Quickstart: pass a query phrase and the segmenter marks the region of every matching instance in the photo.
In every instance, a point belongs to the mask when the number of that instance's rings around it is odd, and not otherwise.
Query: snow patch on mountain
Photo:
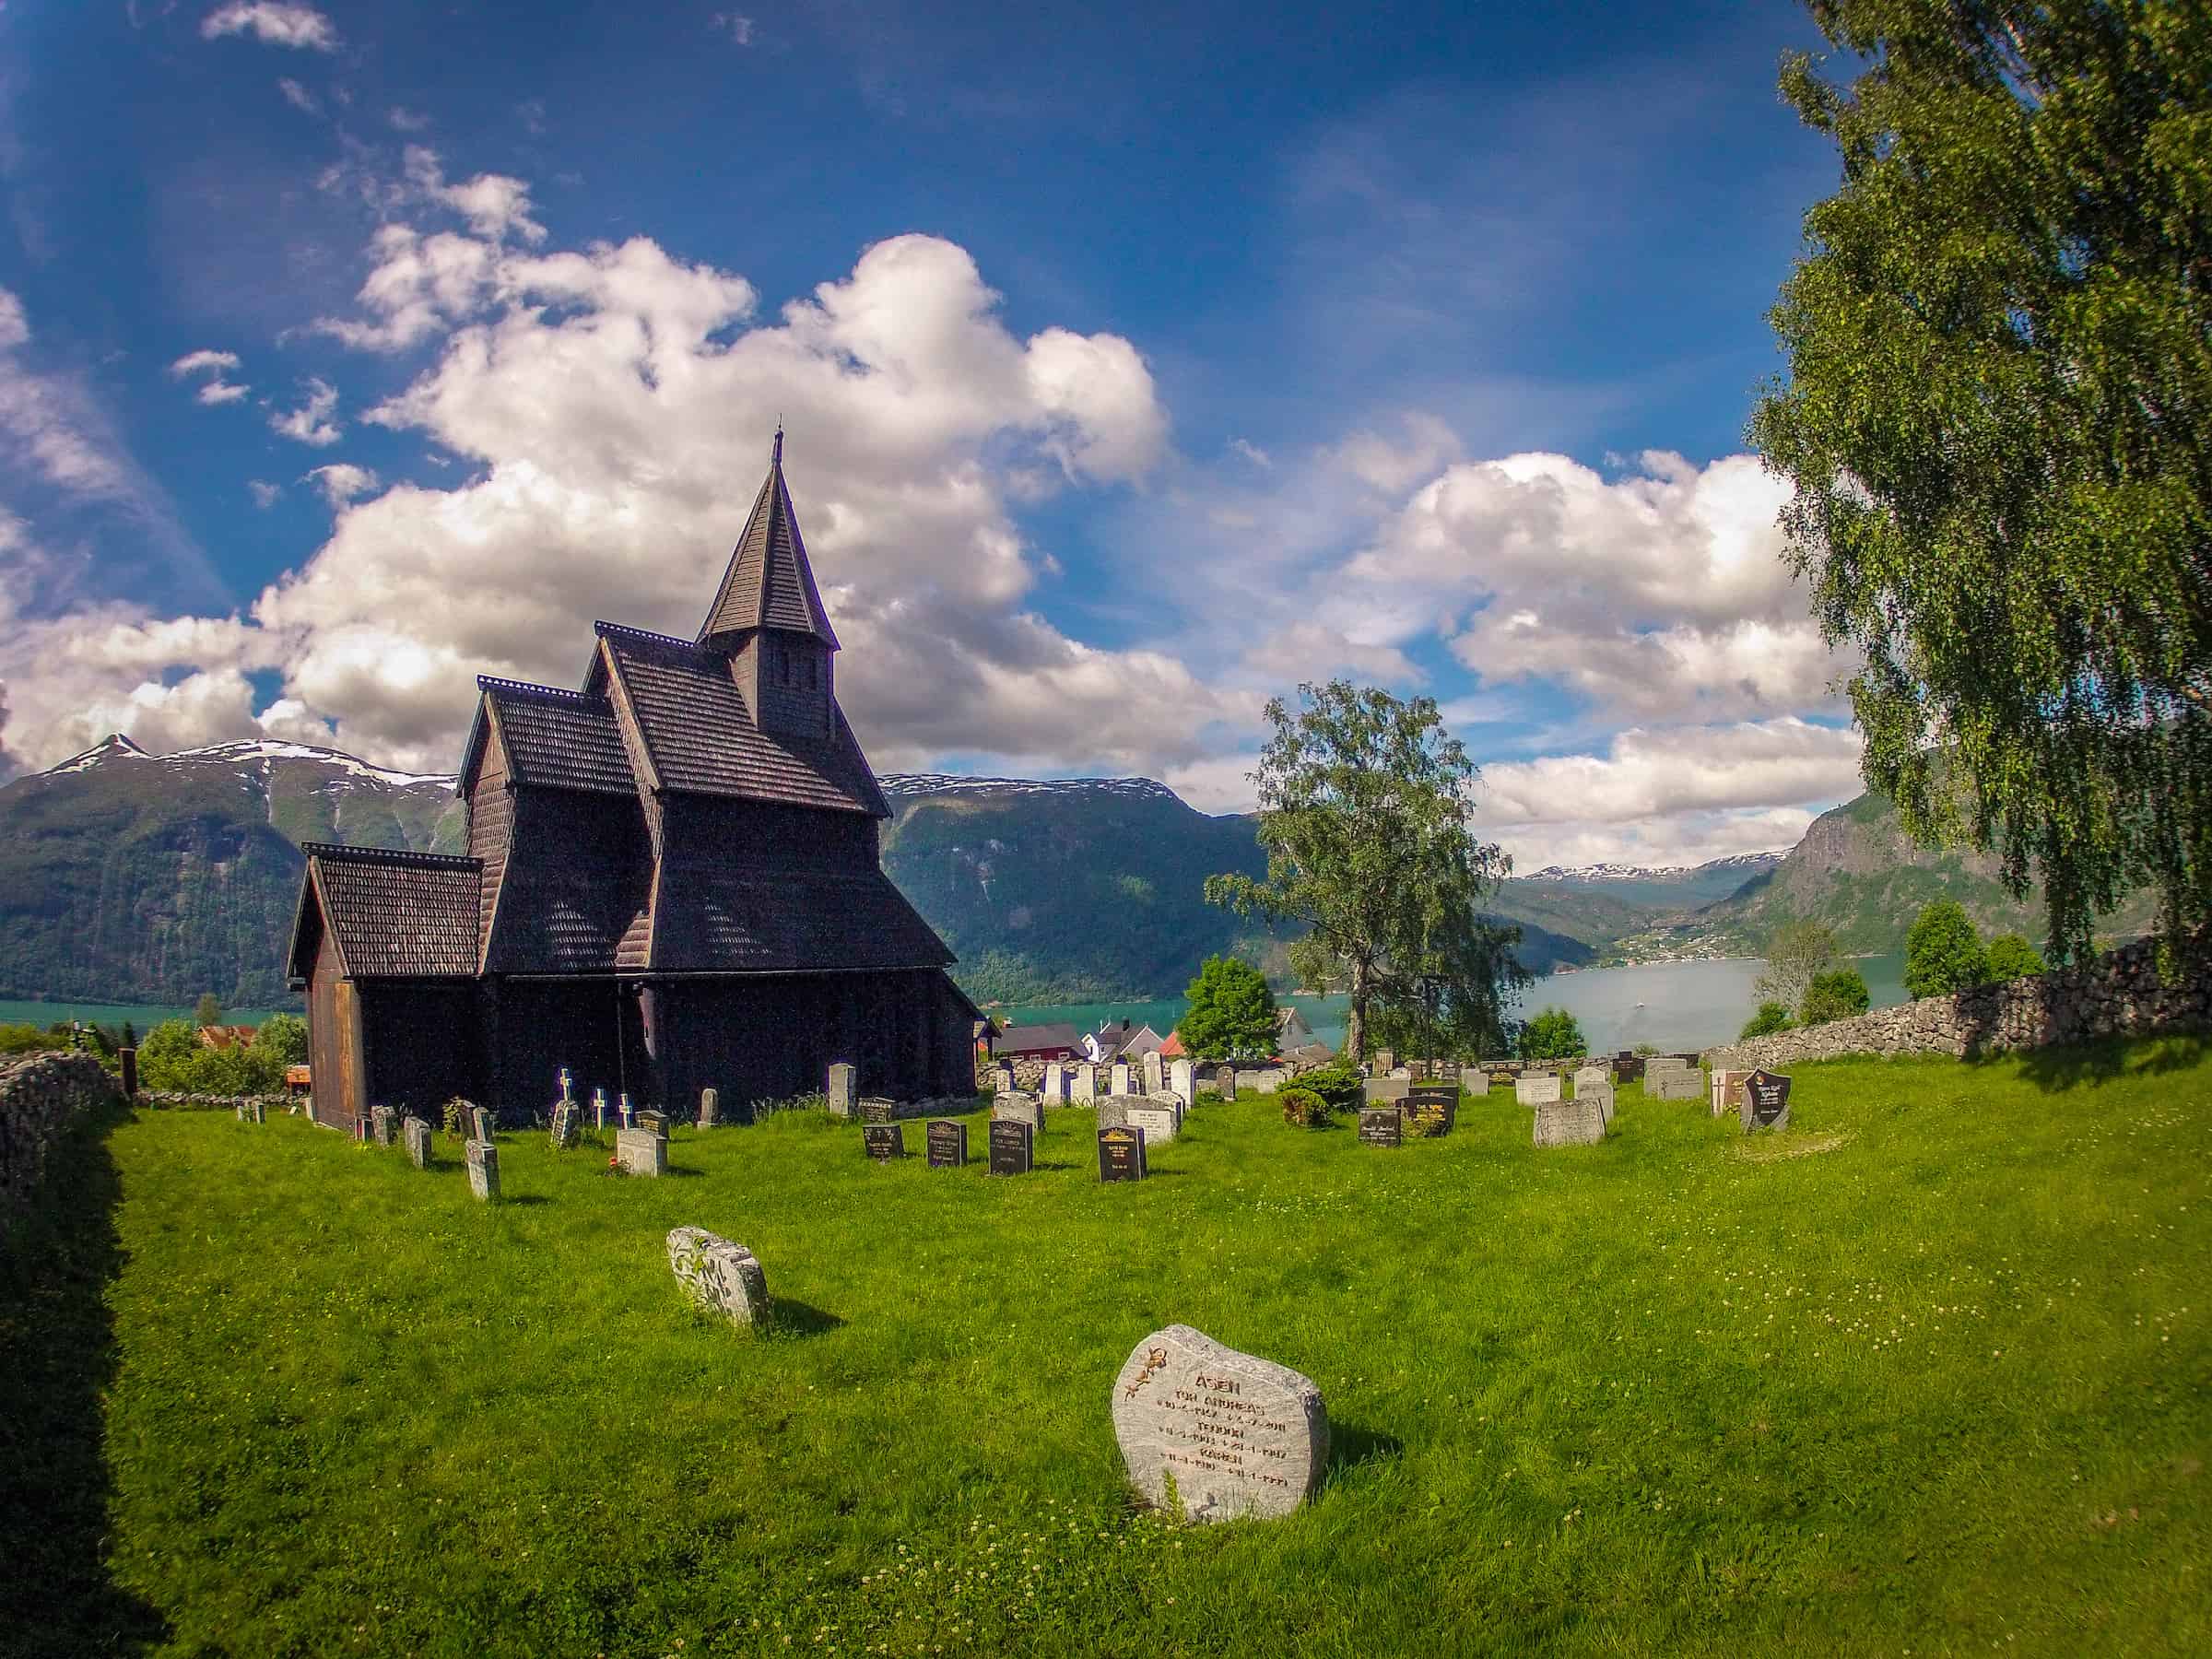
[[[123,734],[112,733],[97,745],[46,770],[46,776],[83,771],[111,761],[152,759],[146,751]]]
[[[887,797],[904,798],[943,794],[1047,795],[1111,795],[1132,799],[1180,800],[1171,789],[1157,781],[1138,777],[1030,780],[931,773],[883,773],[877,781]]]
[[[90,748],[47,770],[47,775],[80,772],[115,761],[142,760],[167,765],[218,764],[238,766],[259,760],[266,764],[278,760],[301,760],[331,767],[351,775],[402,788],[424,784],[450,787],[456,782],[456,774],[419,774],[378,767],[335,749],[271,739],[238,740],[154,756],[122,733],[113,733]]]
[[[1741,871],[1747,876],[1781,863],[1787,852],[1772,851],[1727,856],[1700,865],[1637,866],[1605,862],[1579,867],[1547,866],[1522,878],[1535,881],[1591,882],[1680,879],[1706,870]]]

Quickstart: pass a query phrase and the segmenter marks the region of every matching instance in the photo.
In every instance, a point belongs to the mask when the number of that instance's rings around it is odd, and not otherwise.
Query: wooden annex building
[[[975,1009],[945,972],[953,956],[879,869],[877,830],[890,810],[835,700],[835,637],[819,597],[782,471],[780,432],[768,475],[697,637],[688,641],[601,622],[578,690],[479,678],[480,701],[456,787],[468,805],[465,857],[311,844],[290,947],[289,981],[307,994],[314,1117],[347,1128],[377,1103],[431,1116],[455,1094],[518,1117],[549,1105],[564,1065],[579,1085],[688,1113],[707,1086],[735,1113],[748,1102],[822,1089],[831,1062],[854,1063],[862,1091],[909,1100],[971,1091]]]

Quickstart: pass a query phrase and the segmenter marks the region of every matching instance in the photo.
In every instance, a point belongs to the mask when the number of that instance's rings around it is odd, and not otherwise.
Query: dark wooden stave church
[[[831,1062],[853,1062],[861,1091],[909,1100],[971,1091],[975,1009],[945,972],[953,956],[880,870],[877,829],[890,811],[834,697],[836,639],[820,601],[782,474],[779,432],[769,473],[696,641],[601,623],[582,688],[573,691],[486,677],[456,788],[468,804],[465,857],[309,844],[288,971],[308,999],[314,1116],[347,1128],[378,1103],[430,1115],[457,1094],[512,1116],[543,1110],[565,1065],[580,1084],[688,1112],[705,1086],[718,1088],[725,1112],[822,1088]]]

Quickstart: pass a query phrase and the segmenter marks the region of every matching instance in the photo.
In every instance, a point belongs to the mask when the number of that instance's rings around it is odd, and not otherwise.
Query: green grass
[[[12,1390],[38,1389],[32,1482],[88,1494],[36,1518],[0,1483],[14,1618],[71,1597],[77,1623],[0,1624],[0,1650],[99,1640],[187,1653],[2205,1653],[2212,1641],[2212,1056],[2172,1041],[2026,1061],[1835,1063],[1797,1072],[1790,1135],[1759,1140],[1629,1088],[1605,1146],[1537,1153],[1508,1090],[1467,1106],[1448,1140],[1364,1149],[1348,1129],[1289,1130],[1265,1100],[1201,1105],[1141,1186],[1096,1182],[1086,1112],[1053,1115],[1028,1179],[865,1163],[857,1129],[804,1114],[673,1140],[670,1180],[607,1178],[602,1151],[553,1155],[535,1134],[501,1138],[506,1205],[474,1204],[451,1139],[431,1173],[296,1120],[148,1112],[81,1140],[63,1175],[88,1200],[119,1188],[112,1235],[13,1253],[4,1303]],[[1307,1372],[1325,1394],[1336,1450],[1318,1501],[1286,1522],[1177,1529],[1129,1508],[1109,1418],[1110,1379],[1138,1337],[1172,1320]],[[663,1235],[699,1223],[756,1250],[785,1320],[751,1335],[689,1312],[665,1267]]]

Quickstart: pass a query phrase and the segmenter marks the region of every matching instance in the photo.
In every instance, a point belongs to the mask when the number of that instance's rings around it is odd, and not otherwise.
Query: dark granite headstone
[[[951,1119],[936,1119],[927,1122],[925,1135],[927,1164],[933,1168],[963,1168],[967,1160],[967,1125]]]
[[[1787,1128],[1789,1120],[1789,1104],[1792,1078],[1785,1075],[1769,1073],[1762,1068],[1752,1072],[1740,1085],[1743,1100],[1741,1122],[1745,1131]]]
[[[1033,1166],[1034,1130],[1031,1124],[1018,1119],[994,1119],[989,1125],[989,1173],[994,1175],[1029,1173]]]
[[[1097,1131],[1099,1172],[1100,1182],[1135,1181],[1145,1179],[1147,1171],[1144,1130],[1123,1124]]]
[[[885,1161],[905,1156],[902,1126],[895,1123],[874,1124],[864,1124],[864,1139],[866,1154],[873,1160]]]
[[[879,1125],[894,1123],[895,1103],[888,1099],[877,1098],[865,1098],[859,1102],[861,1118],[864,1124]]]
[[[1449,1133],[1456,1125],[1456,1112],[1460,1091],[1456,1082],[1418,1084],[1413,1087],[1403,1105],[1403,1114],[1410,1125],[1422,1135],[1433,1136]]]
[[[1364,1108],[1359,1112],[1359,1137],[1362,1145],[1396,1147],[1402,1144],[1404,1118],[1399,1109],[1394,1105]]]

